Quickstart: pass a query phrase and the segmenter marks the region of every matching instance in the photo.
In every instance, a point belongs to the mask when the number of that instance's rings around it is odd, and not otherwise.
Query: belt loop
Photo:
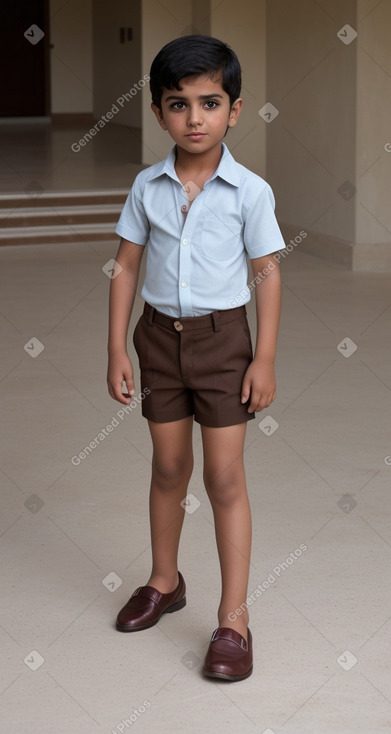
[[[153,321],[155,310],[156,310],[155,307],[154,307],[149,304],[148,303],[147,320],[148,324],[151,326],[153,326]]]
[[[221,330],[220,320],[219,313],[218,311],[213,311],[215,312],[212,312],[213,325],[214,329],[215,332]]]

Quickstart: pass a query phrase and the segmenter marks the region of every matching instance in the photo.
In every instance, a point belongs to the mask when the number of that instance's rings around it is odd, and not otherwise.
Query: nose
[[[197,105],[192,105],[189,109],[188,120],[188,124],[193,127],[198,126],[196,125],[201,125],[203,121],[201,110],[199,106]]]

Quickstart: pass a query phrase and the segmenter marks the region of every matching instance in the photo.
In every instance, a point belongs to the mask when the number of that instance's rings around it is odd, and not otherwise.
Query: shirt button
[[[183,288],[187,287],[188,283],[185,281],[184,280],[181,284],[181,285]]]
[[[183,239],[182,242],[183,245],[187,245],[189,242],[189,240],[187,239]]]

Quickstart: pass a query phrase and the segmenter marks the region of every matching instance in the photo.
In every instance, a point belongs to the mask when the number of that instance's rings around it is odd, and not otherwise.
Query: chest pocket
[[[233,217],[227,217],[223,220],[217,216],[210,215],[203,220],[201,238],[201,248],[204,255],[208,258],[221,261],[229,259],[233,257],[241,247],[241,226],[239,221]]]

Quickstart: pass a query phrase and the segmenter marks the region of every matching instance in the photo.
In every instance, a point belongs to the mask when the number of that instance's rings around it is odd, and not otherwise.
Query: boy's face
[[[223,90],[221,73],[211,77],[207,74],[182,78],[180,84],[182,91],[162,88],[161,109],[152,103],[151,107],[163,129],[168,131],[177,146],[192,154],[204,153],[221,143],[228,127],[235,126],[242,107],[242,101],[239,97],[230,108],[229,95]]]

